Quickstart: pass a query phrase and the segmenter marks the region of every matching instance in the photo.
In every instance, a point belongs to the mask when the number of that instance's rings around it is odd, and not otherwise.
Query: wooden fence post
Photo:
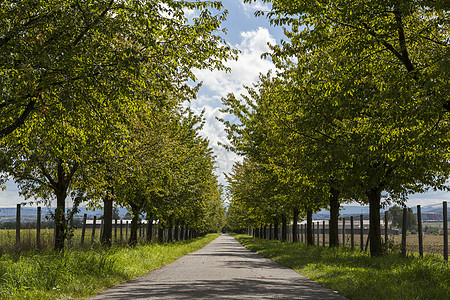
[[[91,240],[91,244],[95,243],[94,242],[95,237],[96,221],[96,216],[94,216],[93,220],[92,231]]]
[[[351,237],[351,249],[354,250],[354,217],[352,216],[350,217],[350,221]]]
[[[417,205],[417,219],[418,229],[419,247],[419,254],[422,259],[423,257],[423,236],[422,223],[421,210],[421,206],[419,205]]]
[[[115,219],[115,224],[114,237],[114,241],[117,245],[117,233],[118,225],[118,221],[119,220]]]
[[[122,244],[123,240],[123,221],[121,218],[120,223],[120,241]]]
[[[304,235],[303,224],[300,224],[300,239],[303,244],[304,241]]]
[[[384,214],[384,223],[385,239],[385,243],[389,242],[388,241],[388,211],[385,211]]]
[[[311,222],[312,226],[312,245],[314,245],[315,238],[314,233],[315,235],[314,222]]]
[[[84,214],[82,226],[81,242],[81,245],[84,245],[85,231],[86,228],[87,214]]]
[[[363,220],[363,216],[361,213],[360,218],[360,247],[362,253],[364,249],[364,229]]]
[[[17,204],[16,213],[16,246],[19,246],[20,242],[20,238],[21,222],[21,205],[19,204]]]
[[[317,245],[320,246],[320,239],[319,241],[320,235],[320,222],[317,222]]]
[[[147,234],[146,239],[147,237],[147,242],[151,242],[153,238],[153,220],[149,218],[147,220],[148,224],[147,222]]]
[[[402,255],[405,256],[406,256],[406,242],[407,224],[407,216],[408,210],[405,206],[403,209],[402,222],[402,240],[401,245]]]
[[[322,244],[324,248],[326,244],[326,236],[325,231],[326,233],[325,224],[325,220],[323,220],[323,224],[322,228],[323,226],[322,239]]]
[[[342,237],[343,241],[342,242],[342,246],[345,247],[345,218],[342,218]]]
[[[160,224],[158,226],[158,241],[159,243],[163,243],[164,241],[164,230]]]
[[[41,225],[41,207],[37,207],[37,213],[36,230],[36,244],[37,248],[41,248],[41,241],[40,237]]]
[[[444,245],[444,260],[447,261],[448,261],[448,216],[447,201],[444,201],[443,204],[443,227]]]

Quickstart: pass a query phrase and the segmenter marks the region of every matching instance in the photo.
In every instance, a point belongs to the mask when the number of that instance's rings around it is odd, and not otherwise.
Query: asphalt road
[[[262,257],[248,250],[229,235],[222,235],[203,248],[185,256],[172,263],[129,282],[114,287],[91,299],[347,299],[342,296],[299,274],[290,269]]]

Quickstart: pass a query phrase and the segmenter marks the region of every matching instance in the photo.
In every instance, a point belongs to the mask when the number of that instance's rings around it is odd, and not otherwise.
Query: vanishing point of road
[[[148,274],[123,284],[114,287],[103,292],[93,299],[326,299],[347,299],[337,293],[314,282],[290,269],[262,257],[248,250],[229,235],[223,234],[200,250],[184,256],[176,261],[159,269],[152,271]]]

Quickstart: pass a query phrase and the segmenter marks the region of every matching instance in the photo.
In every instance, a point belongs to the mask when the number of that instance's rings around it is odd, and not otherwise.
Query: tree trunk
[[[168,226],[168,242],[172,242],[173,240],[173,225],[171,221]]]
[[[335,247],[339,246],[338,226],[339,210],[340,205],[339,200],[339,191],[331,187],[330,191],[331,195],[329,199],[330,210],[329,233],[329,247]]]
[[[296,208],[294,208],[293,211],[293,219],[292,236],[292,242],[294,243],[298,242],[297,229],[298,218],[299,210]]]
[[[132,212],[131,229],[130,234],[129,243],[131,246],[135,246],[137,243],[139,224],[139,211],[136,206],[131,205]]]
[[[178,222],[175,222],[174,231],[174,241],[178,241],[179,240],[178,236],[179,238],[179,227]]]
[[[186,239],[185,236],[186,228],[185,224],[183,224],[181,225],[180,234],[180,240],[184,240]]]
[[[162,224],[160,223],[159,222],[158,233],[158,241],[159,243],[163,243],[164,241],[164,228]]]
[[[66,194],[65,189],[61,188],[60,190],[56,191],[57,202],[57,206],[55,212],[55,240],[54,249],[57,251],[64,251],[64,245],[66,233],[66,227],[65,208],[65,204]]]
[[[278,219],[276,218],[274,218],[274,240],[279,240],[278,229]]]
[[[312,214],[313,214],[311,210],[308,210],[307,213],[307,244],[309,245],[313,245],[314,243],[313,239],[312,224]]]
[[[369,215],[370,222],[369,226],[370,246],[370,252],[371,256],[381,256],[382,254],[381,230],[380,225],[380,220],[381,198],[381,188],[375,188],[367,191],[366,192],[369,202],[370,217]]]
[[[101,237],[101,243],[106,245],[110,247],[111,246],[112,234],[112,222],[113,206],[113,202],[111,197],[109,193],[107,193],[103,200],[104,204],[103,227],[103,233]]]
[[[287,239],[287,219],[285,214],[283,212],[282,217],[282,235],[281,239],[282,241],[286,241]]]
[[[147,242],[151,242],[153,237],[153,220],[152,215],[148,213],[147,216],[147,234],[146,236]]]

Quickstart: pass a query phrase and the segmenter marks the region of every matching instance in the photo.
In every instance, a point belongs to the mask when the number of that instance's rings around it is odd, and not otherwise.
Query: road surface
[[[248,250],[230,236],[224,234],[203,248],[185,256],[172,263],[129,282],[116,286],[103,292],[93,299],[337,299],[347,299],[335,292],[312,281],[290,269],[262,257]]]

